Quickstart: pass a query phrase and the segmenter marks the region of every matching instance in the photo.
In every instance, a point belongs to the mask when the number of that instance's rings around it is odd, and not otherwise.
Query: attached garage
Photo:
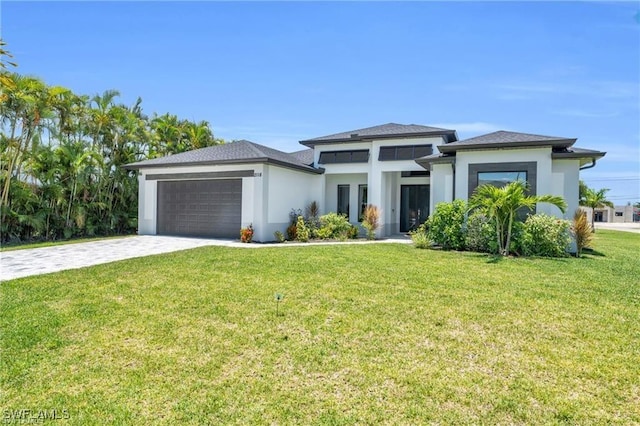
[[[161,235],[175,235],[226,238],[237,238],[241,225],[242,195],[242,179],[215,179],[211,180],[193,180],[159,181],[157,188],[157,233]]]

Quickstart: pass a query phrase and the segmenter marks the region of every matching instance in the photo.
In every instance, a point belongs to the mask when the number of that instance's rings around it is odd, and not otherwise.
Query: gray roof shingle
[[[310,139],[300,141],[301,144],[311,147],[318,144],[358,141],[368,138],[382,138],[405,137],[427,135],[442,135],[447,137],[447,140],[456,141],[457,137],[455,130],[412,124],[407,125],[394,123],[388,123],[381,125],[348,131]]]
[[[267,162],[315,173],[322,172],[302,162],[296,156],[271,148],[245,140],[240,140],[233,142],[199,149],[162,157],[129,164],[124,166],[129,169],[137,169],[151,167],[170,167],[190,165],[225,164],[235,164]]]
[[[314,159],[314,150],[309,148],[307,149],[306,149],[290,153],[289,155],[293,156],[295,158],[303,164],[312,166]]]
[[[475,149],[497,147],[539,146],[569,147],[575,143],[576,139],[523,133],[506,131],[497,131],[495,132],[439,146],[440,151],[447,153],[454,152],[459,149]]]

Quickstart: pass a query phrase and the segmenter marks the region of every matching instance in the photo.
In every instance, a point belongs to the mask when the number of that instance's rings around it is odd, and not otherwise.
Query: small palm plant
[[[363,215],[362,225],[367,231],[367,238],[370,240],[374,240],[376,235],[376,231],[379,227],[380,211],[375,205],[370,204],[366,206]]]
[[[601,208],[606,206],[610,207],[614,207],[613,203],[606,198],[606,193],[610,190],[604,188],[599,190],[595,190],[587,187],[584,191],[584,198],[580,200],[580,204],[584,206],[592,208],[591,221],[591,226],[592,232],[595,232],[594,222],[595,222],[595,208]]]
[[[577,209],[574,214],[572,228],[572,232],[576,242],[576,257],[580,257],[584,248],[590,247],[593,237],[592,229],[587,218],[586,212],[580,209]]]
[[[469,201],[470,210],[481,209],[494,223],[496,228],[498,248],[501,255],[505,256],[509,254],[512,234],[513,224],[516,219],[517,211],[521,208],[534,209],[537,203],[545,202],[557,206],[563,213],[566,209],[567,205],[565,201],[562,197],[550,195],[526,195],[527,183],[519,180],[500,188],[487,184],[478,187]]]

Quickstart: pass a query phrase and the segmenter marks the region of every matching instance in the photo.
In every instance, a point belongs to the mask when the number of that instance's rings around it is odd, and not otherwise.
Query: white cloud
[[[459,123],[449,123],[433,124],[434,127],[439,127],[443,128],[456,130],[460,133],[472,133],[477,134],[494,132],[500,130],[505,130],[504,127],[496,124],[484,122],[463,122]]]
[[[558,95],[588,96],[599,98],[633,98],[637,99],[639,93],[637,82],[616,81],[586,81],[579,83],[522,82],[502,83],[495,85],[495,87],[503,92],[500,96],[517,96],[525,94],[532,96],[541,96],[549,94]]]
[[[616,112],[595,112],[577,109],[563,109],[561,110],[552,110],[551,113],[558,115],[578,117],[591,118],[610,118],[615,117],[620,114]]]

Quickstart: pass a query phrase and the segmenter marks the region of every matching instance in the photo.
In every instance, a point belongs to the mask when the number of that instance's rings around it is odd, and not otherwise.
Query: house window
[[[367,149],[365,150],[356,150],[334,151],[325,151],[320,153],[319,162],[321,164],[351,163],[367,163],[369,158],[369,150]]]
[[[511,182],[519,179],[524,181],[528,184],[527,194],[533,195],[537,195],[537,162],[506,162],[504,163],[477,163],[468,165],[468,198],[472,197],[475,189],[483,184],[490,184],[501,187]]]
[[[338,185],[337,192],[337,213],[345,215],[349,218],[349,209],[350,189],[350,185]]]
[[[492,185],[496,187],[503,187],[512,182],[516,181],[520,181],[527,182],[527,171],[508,171],[506,172],[478,172],[478,186],[488,184]]]
[[[379,156],[378,161],[388,161],[411,160],[429,155],[433,153],[432,144],[425,144],[423,145],[413,145],[391,146],[386,146],[380,147]]]
[[[618,217],[623,217],[623,212],[615,212],[615,216]]]
[[[358,194],[359,212],[358,221],[361,222],[368,202],[368,188],[366,184],[361,184],[358,188]]]

